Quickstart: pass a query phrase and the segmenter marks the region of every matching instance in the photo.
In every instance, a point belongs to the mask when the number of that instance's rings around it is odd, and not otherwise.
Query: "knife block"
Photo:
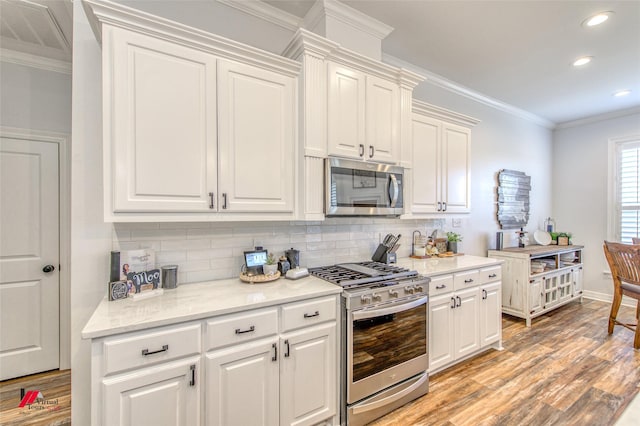
[[[392,263],[396,263],[397,259],[396,253],[388,253],[389,248],[387,246],[380,244],[372,257],[372,261],[379,262],[388,264]]]

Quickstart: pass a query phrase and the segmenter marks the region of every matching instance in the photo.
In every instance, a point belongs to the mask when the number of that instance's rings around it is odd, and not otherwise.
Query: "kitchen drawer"
[[[120,371],[150,365],[200,353],[201,349],[201,328],[200,323],[190,323],[190,324],[166,327],[136,332],[104,339],[103,344],[103,376]]]
[[[502,266],[495,266],[497,267],[486,268],[480,270],[480,283],[483,284],[493,282],[501,281],[502,271]]]
[[[284,332],[326,321],[332,321],[336,319],[336,301],[335,296],[287,304],[282,307],[282,331]]]
[[[432,297],[442,294],[452,292],[454,289],[454,276],[450,274],[448,275],[432,277],[429,285],[429,296]]]
[[[479,270],[472,270],[454,274],[454,289],[459,290],[476,286],[480,285],[480,274]]]
[[[207,320],[206,325],[205,351],[233,344],[240,343],[260,338],[277,334],[278,330],[278,316],[277,307],[265,309],[248,311],[236,314],[225,315]]]

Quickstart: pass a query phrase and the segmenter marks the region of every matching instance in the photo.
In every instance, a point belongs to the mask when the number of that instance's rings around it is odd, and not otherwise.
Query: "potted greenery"
[[[274,275],[277,271],[277,261],[273,253],[268,253],[268,255],[264,265],[263,266],[263,271],[265,275]]]
[[[459,252],[458,251],[458,242],[462,241],[462,237],[460,234],[453,232],[447,232],[447,241],[448,251],[455,253]]]

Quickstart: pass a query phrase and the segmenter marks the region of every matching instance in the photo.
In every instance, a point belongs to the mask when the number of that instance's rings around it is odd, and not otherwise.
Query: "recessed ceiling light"
[[[611,11],[604,11],[591,16],[585,20],[583,21],[582,25],[587,27],[591,27],[596,26],[603,23],[604,22],[609,19],[609,17],[615,12]]]
[[[594,57],[590,56],[585,56],[579,58],[573,62],[573,66],[578,67],[588,64],[592,59]]]
[[[620,90],[614,93],[613,96],[618,97],[620,97],[628,95],[631,93],[631,90],[627,89],[623,89],[625,90]]]

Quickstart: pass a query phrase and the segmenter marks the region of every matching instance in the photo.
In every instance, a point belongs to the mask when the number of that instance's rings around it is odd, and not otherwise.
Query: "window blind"
[[[631,237],[640,237],[640,141],[622,143],[618,146],[617,177],[617,200],[618,222],[618,233],[620,236],[620,241],[624,243],[631,243]]]

